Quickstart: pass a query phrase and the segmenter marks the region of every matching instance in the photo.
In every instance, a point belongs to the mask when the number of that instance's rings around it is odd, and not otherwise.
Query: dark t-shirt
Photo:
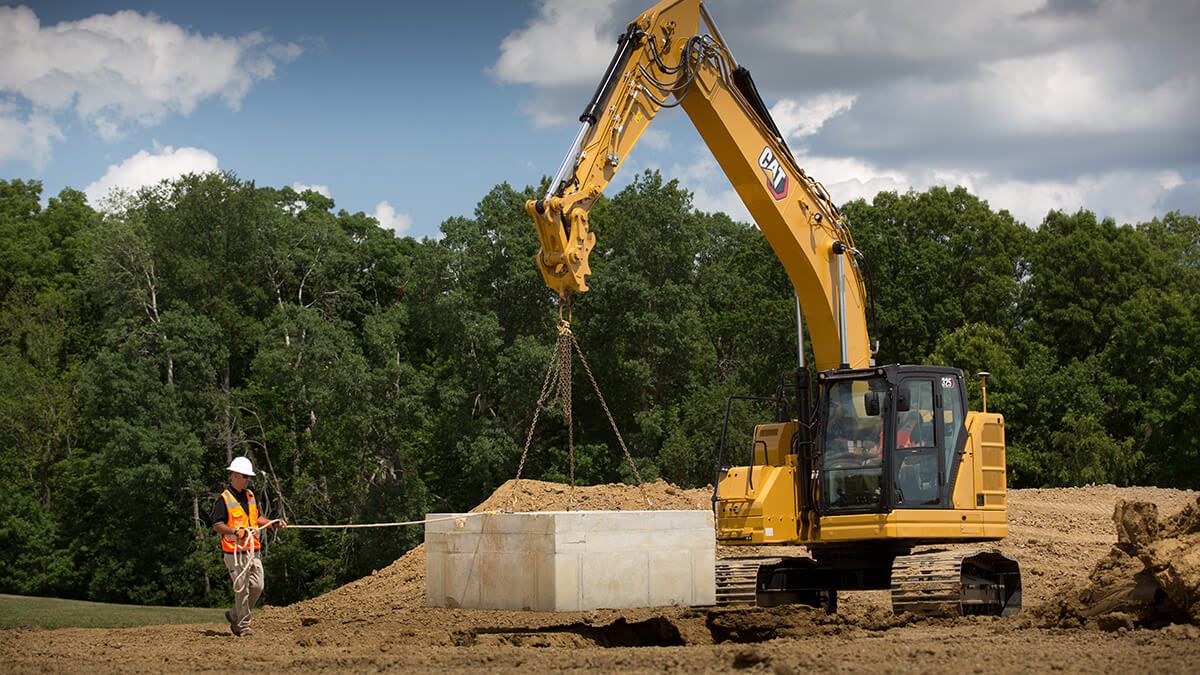
[[[219,494],[213,507],[210,519],[210,524],[215,525],[219,523],[226,523],[228,520],[228,512],[223,498]],[[246,513],[249,513],[247,492],[245,490],[239,491],[230,486],[226,487],[241,505]],[[252,523],[251,526],[257,526],[257,523]]]

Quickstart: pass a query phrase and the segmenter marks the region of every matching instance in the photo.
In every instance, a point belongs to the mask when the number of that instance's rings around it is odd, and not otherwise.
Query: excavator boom
[[[816,368],[860,368],[872,365],[866,318],[864,278],[849,230],[825,189],[799,167],[756,91],[748,70],[738,67],[706,9],[696,0],[665,0],[638,17],[620,37],[616,54],[580,119],[581,126],[545,197],[525,206],[537,225],[541,247],[536,261],[547,284],[564,298],[587,290],[588,256],[596,241],[588,226],[588,212],[657,114],[665,107],[682,106],[772,247],[796,290],[813,344]]]

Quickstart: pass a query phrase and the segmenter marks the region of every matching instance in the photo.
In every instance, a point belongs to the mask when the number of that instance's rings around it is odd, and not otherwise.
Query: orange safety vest
[[[245,510],[229,489],[225,489],[221,494],[227,509],[227,526],[235,529],[239,527],[246,528],[257,527],[259,518],[255,497],[249,489],[246,490],[249,514]],[[235,535],[224,535],[221,539],[222,550],[226,553],[256,551],[260,549],[260,542],[257,534],[253,534],[240,544]]]

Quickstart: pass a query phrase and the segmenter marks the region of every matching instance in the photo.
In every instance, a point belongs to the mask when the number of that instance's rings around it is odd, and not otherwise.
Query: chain
[[[570,327],[570,306],[566,306],[568,318],[563,318],[563,308],[560,304],[560,317],[555,351],[551,355],[537,404],[521,455],[507,510],[513,512],[518,491],[518,487],[541,411],[546,407],[547,395],[553,395],[553,402],[561,405],[568,438],[569,485],[567,499],[567,510],[572,511],[577,506],[574,499],[575,475],[574,439],[572,389],[573,353],[578,355],[616,437],[648,508],[653,509],[653,503],[647,494],[641,477],[592,372]]]
[[[577,342],[572,335],[571,340],[596,394],[608,419],[640,490],[641,494],[649,509],[653,510],[653,503],[647,494],[642,480],[634,462],[625,444],[614,419],[589,366]]]
[[[571,346],[574,342],[574,337],[571,332],[569,322],[565,320],[560,320],[559,327],[558,349],[560,362],[558,382],[560,389],[559,397],[562,403],[563,416],[568,435],[569,484],[567,502],[567,511],[574,510],[575,465],[574,458],[573,425],[573,411],[571,386],[572,380],[572,360]]]
[[[512,513],[518,491],[518,486],[527,457],[534,431],[551,385],[552,375],[556,375],[554,354],[549,362],[537,404],[520,459],[516,475],[512,487],[508,510]]]

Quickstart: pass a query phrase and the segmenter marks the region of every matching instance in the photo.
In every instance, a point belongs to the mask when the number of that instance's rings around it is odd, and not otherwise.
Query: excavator
[[[986,376],[983,372],[983,411],[969,411],[963,373],[955,368],[907,364],[876,365],[868,331],[866,255],[855,246],[846,221],[823,186],[799,166],[745,67],[740,67],[701,0],[664,0],[638,16],[618,38],[617,50],[581,117],[577,134],[543,197],[526,202],[541,241],[536,261],[545,282],[565,302],[588,289],[589,257],[597,238],[589,229],[589,211],[661,109],[683,107],[782,265],[795,291],[800,342],[807,327],[813,358],[812,378],[801,343],[799,368],[780,377],[780,387],[768,400],[776,402],[774,419],[754,426],[748,462],[740,466],[722,465],[732,399],[727,404],[712,497],[718,544],[733,547],[801,547],[808,555],[748,556],[717,560],[717,604],[808,604],[836,612],[838,591],[891,590],[893,611],[938,616],[1014,614],[1021,606],[1020,565],[993,548],[944,545],[995,542],[1008,535],[1004,417],[986,409]]]

